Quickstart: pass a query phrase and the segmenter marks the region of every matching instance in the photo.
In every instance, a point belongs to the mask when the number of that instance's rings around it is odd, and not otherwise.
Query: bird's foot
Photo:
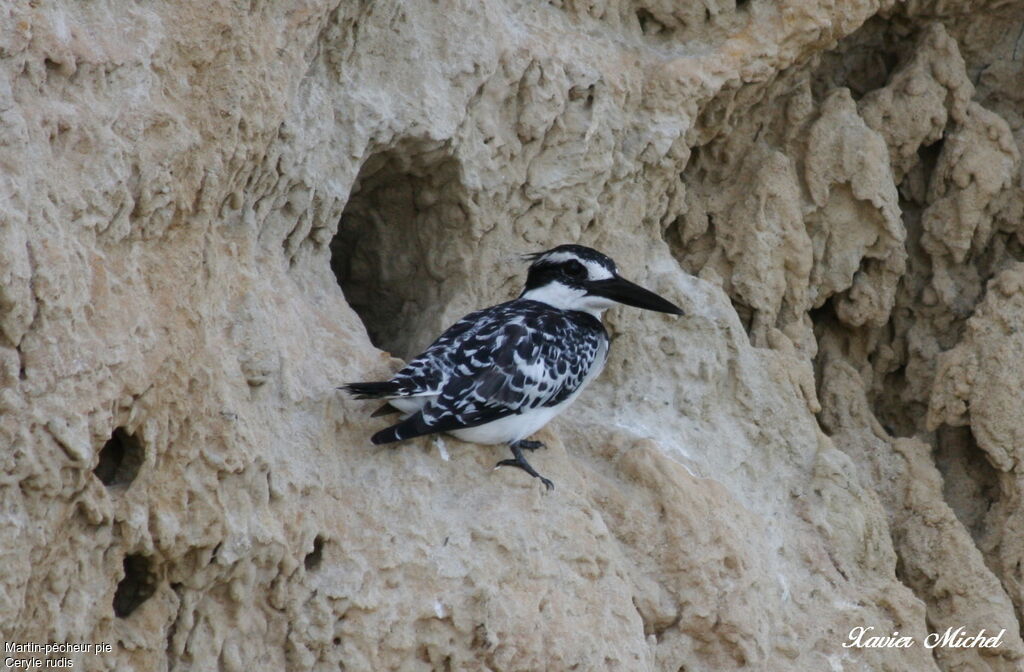
[[[521,449],[525,450],[534,451],[542,448],[546,448],[546,446],[543,442],[530,440],[521,440],[517,442],[517,443]]]
[[[522,450],[523,441],[514,443],[509,444],[515,459],[507,459],[498,462],[495,468],[506,466],[516,467],[522,470],[541,481],[549,491],[555,488],[552,481],[540,475],[528,462],[523,455]],[[538,442],[524,442],[527,443],[536,444],[543,445]],[[530,448],[526,448],[532,450],[537,448]]]

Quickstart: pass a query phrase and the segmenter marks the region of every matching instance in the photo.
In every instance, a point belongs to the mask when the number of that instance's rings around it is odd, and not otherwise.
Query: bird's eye
[[[584,279],[587,275],[586,268],[579,262],[575,260],[571,260],[564,265],[564,271],[570,278],[577,279]]]

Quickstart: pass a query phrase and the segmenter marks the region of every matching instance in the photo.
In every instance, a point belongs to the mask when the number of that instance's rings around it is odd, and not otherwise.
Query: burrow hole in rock
[[[314,539],[312,550],[304,557],[304,565],[307,571],[311,571],[315,570],[321,565],[323,558],[323,551],[325,540],[322,535],[317,535]]]
[[[668,30],[664,23],[657,19],[653,13],[645,8],[642,7],[636,10],[635,14],[642,33],[646,35],[661,35],[667,33]]]
[[[113,599],[113,607],[115,615],[120,618],[126,618],[155,593],[157,581],[150,558],[140,554],[132,554],[125,557],[123,561],[123,568],[124,576],[118,584]]]
[[[135,435],[130,433],[123,427],[117,427],[99,453],[99,461],[93,472],[102,483],[107,486],[128,485],[136,478],[145,456],[142,441]]]
[[[419,353],[447,325],[443,314],[450,301],[466,288],[465,260],[473,258],[475,246],[468,230],[470,224],[469,205],[460,165],[445,144],[428,141],[408,140],[372,155],[363,163],[330,245],[332,271],[347,300],[360,317],[374,346],[406,359]]]

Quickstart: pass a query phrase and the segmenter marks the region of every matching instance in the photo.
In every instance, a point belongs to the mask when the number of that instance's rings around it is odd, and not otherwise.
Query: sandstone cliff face
[[[1020,670],[1024,605],[1024,224],[1024,7],[1022,3],[609,0],[605,2],[235,2],[206,3],[18,2],[0,9],[0,592],[0,634],[9,642],[112,642],[113,652],[74,658],[79,670]],[[572,240],[598,247],[618,260],[624,273],[678,302],[688,314],[677,319],[619,307],[605,319],[615,340],[607,370],[570,412],[539,435],[548,445],[532,462],[558,485],[551,494],[519,472],[489,469],[504,452],[447,439],[374,449],[367,436],[383,424],[334,389],[342,382],[383,377],[446,325],[470,310],[514,296],[524,273],[518,255]],[[954,627],[1007,633],[996,650],[923,648],[924,635]],[[916,637],[911,649],[844,649],[856,625]]]

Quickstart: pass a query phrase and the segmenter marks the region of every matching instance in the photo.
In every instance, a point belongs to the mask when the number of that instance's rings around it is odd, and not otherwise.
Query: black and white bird
[[[351,383],[341,387],[359,399],[384,399],[405,416],[403,420],[371,436],[373,444],[386,444],[444,431],[466,441],[483,444],[508,444],[514,456],[496,465],[517,467],[540,479],[549,490],[554,484],[536,472],[521,451],[541,448],[541,442],[526,440],[574,401],[585,386],[601,372],[607,359],[609,339],[601,320],[602,312],[617,303],[678,315],[684,314],[680,308],[654,293],[620,277],[614,260],[588,247],[569,244],[526,256],[532,261],[523,293],[516,299],[469,314],[445,331],[433,344],[387,381]]]

